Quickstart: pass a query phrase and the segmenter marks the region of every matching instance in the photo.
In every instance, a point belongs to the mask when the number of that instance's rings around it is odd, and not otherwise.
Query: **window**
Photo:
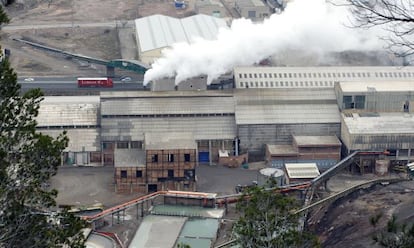
[[[244,78],[247,78],[247,73],[244,73]]]
[[[240,82],[240,87],[243,87],[244,86],[243,82]]]
[[[136,172],[136,176],[137,178],[141,178],[142,176],[142,171],[141,170],[137,170]]]
[[[158,154],[153,154],[151,158],[151,160],[153,163],[157,163],[158,161]]]
[[[241,72],[239,75],[239,78],[243,78]]]
[[[407,100],[403,106],[403,111],[405,112],[409,112],[409,103],[411,103]]]
[[[90,155],[90,162],[93,163],[100,163],[101,161],[101,153],[99,152],[91,152]]]
[[[102,144],[102,148],[105,150],[110,149],[110,150],[114,149],[114,143],[112,142],[103,142]]]
[[[190,154],[184,154],[184,162],[190,162],[191,160],[191,158]]]
[[[256,11],[248,11],[248,18],[256,18]]]
[[[254,78],[257,78],[257,74],[255,72],[254,74]]]
[[[365,107],[365,96],[355,96],[355,108],[358,109],[364,109]]]
[[[260,79],[261,77],[262,79],[262,74],[261,73],[258,74]]]
[[[267,78],[267,73],[265,73],[263,74],[264,78]]]
[[[354,107],[352,96],[343,96],[343,105],[344,109],[350,109]]]
[[[120,149],[128,149],[129,143],[130,142],[117,142],[117,148]]]
[[[263,82],[260,82],[260,86],[263,87]]]
[[[168,154],[167,157],[168,162],[174,162],[174,154]]]
[[[121,170],[121,176],[120,174],[121,178],[127,178],[127,171],[125,170]]]
[[[173,178],[174,176],[174,170],[168,170],[168,178]]]
[[[142,142],[140,141],[131,141],[131,148],[138,149],[142,149]]]

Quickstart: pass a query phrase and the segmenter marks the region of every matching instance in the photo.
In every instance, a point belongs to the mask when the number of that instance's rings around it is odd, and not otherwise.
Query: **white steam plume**
[[[153,80],[168,77],[175,77],[175,84],[192,77],[206,74],[208,85],[214,79],[238,66],[246,66],[251,65],[271,56],[284,49],[304,50],[321,53],[326,52],[350,50],[372,50],[382,48],[383,44],[378,39],[373,30],[352,29],[345,26],[349,21],[350,17],[346,8],[329,5],[325,0],[295,0],[290,3],[282,14],[273,14],[262,23],[255,24],[246,19],[238,19],[233,21],[230,29],[220,29],[216,40],[207,40],[199,39],[192,44],[180,43],[175,44],[170,48],[163,50],[163,56],[155,61],[150,69],[144,75],[144,85]]]

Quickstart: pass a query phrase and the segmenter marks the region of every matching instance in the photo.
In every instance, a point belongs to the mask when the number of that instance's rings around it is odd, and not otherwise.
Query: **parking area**
[[[59,168],[57,175],[51,179],[51,188],[56,188],[59,192],[57,199],[57,204],[68,205],[76,205],[83,206],[101,203],[107,208],[136,198],[140,196],[138,193],[126,194],[115,193],[114,176],[114,168],[110,166],[98,167],[81,167],[65,166]],[[229,168],[217,165],[212,166],[206,165],[200,165],[197,169],[197,185],[198,191],[216,193],[222,195],[235,193],[234,189],[237,184],[246,185],[257,179],[257,171],[253,170],[238,168]]]

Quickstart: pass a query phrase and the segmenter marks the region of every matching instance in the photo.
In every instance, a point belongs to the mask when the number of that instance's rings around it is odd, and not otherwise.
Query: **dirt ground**
[[[106,72],[103,66],[87,64],[77,60],[69,59],[57,54],[36,49],[28,45],[13,40],[13,38],[23,39],[69,52],[107,60],[120,59],[123,55],[127,58],[136,58],[136,54],[122,54],[121,47],[135,46],[134,42],[123,43],[125,32],[134,34],[134,25],[129,25],[127,31],[125,27],[126,22],[137,18],[154,14],[163,14],[175,17],[185,17],[193,14],[194,0],[189,1],[186,10],[175,10],[172,1],[164,0],[125,0],[121,1],[103,0],[17,0],[15,4],[7,7],[6,11],[11,18],[10,27],[1,31],[0,36],[2,47],[10,49],[12,53],[10,58],[11,64],[20,77],[51,76],[103,76]],[[86,23],[96,25],[96,27],[86,27],[81,25]],[[40,25],[55,25],[53,28]],[[135,51],[136,47],[128,50]]]

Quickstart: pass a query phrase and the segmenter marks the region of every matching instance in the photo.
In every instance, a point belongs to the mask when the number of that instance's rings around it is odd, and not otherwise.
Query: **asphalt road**
[[[24,92],[31,89],[39,88],[47,95],[52,95],[56,94],[61,95],[80,95],[93,93],[97,93],[97,94],[101,91],[118,91],[141,90],[147,90],[143,87],[142,80],[138,79],[131,79],[131,81],[123,82],[119,80],[114,80],[114,88],[102,88],[98,87],[78,88],[77,83],[77,79],[68,77],[57,78],[48,78],[34,77],[32,78],[22,78],[18,79],[18,83],[22,85],[22,91]]]

